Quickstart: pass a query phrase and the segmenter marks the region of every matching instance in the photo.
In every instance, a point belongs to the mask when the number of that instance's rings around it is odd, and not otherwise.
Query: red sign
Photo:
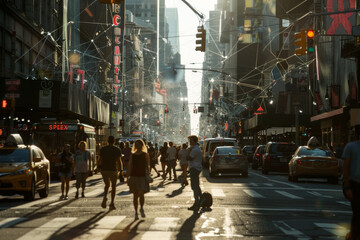
[[[58,130],[62,131],[64,130],[68,130],[68,125],[56,124],[52,125],[49,125],[49,130]]]

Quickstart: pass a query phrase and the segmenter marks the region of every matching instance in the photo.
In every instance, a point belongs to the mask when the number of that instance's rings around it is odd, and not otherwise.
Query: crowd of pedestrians
[[[135,219],[139,219],[139,212],[141,217],[145,218],[144,202],[145,204],[145,194],[150,191],[150,184],[149,175],[153,178],[162,177],[163,181],[167,179],[176,181],[180,180],[177,175],[176,168],[179,162],[182,171],[180,183],[182,187],[189,185],[188,180],[188,173],[190,173],[191,190],[193,190],[195,202],[188,210],[198,210],[200,206],[200,201],[201,191],[199,181],[199,175],[202,170],[202,154],[198,144],[198,136],[188,136],[189,146],[185,143],[181,145],[177,146],[172,142],[164,142],[162,147],[158,149],[157,144],[153,145],[150,141],[146,145],[144,141],[140,139],[136,140],[131,147],[129,141],[117,143],[113,136],[109,136],[107,140],[108,144],[100,149],[100,154],[97,166],[100,169],[104,184],[104,192],[101,207],[106,209],[107,205],[108,195],[111,185],[111,198],[109,206],[109,210],[116,210],[115,201],[117,181],[119,179],[120,183],[127,183],[129,187],[129,192],[133,194],[133,202],[135,213]],[[86,180],[89,172],[90,156],[86,143],[82,140],[78,145],[78,149],[73,155],[70,151],[70,145],[65,144],[63,152],[58,155],[60,165],[59,172],[59,176],[61,180],[61,195],[60,200],[68,200],[68,196],[70,180],[74,173],[76,180],[76,191],[75,198],[79,198],[79,189],[82,188],[81,197],[85,198]],[[162,174],[157,168],[160,163]],[[155,175],[151,174],[154,170]]]

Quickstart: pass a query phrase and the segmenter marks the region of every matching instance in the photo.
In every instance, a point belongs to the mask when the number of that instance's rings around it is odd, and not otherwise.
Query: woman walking
[[[182,145],[182,149],[180,149],[178,154],[180,162],[180,165],[182,169],[183,173],[183,177],[182,186],[184,186],[188,185],[187,176],[188,163],[187,158],[188,153],[187,144],[185,143],[183,144]]]
[[[61,179],[61,190],[62,194],[60,198],[60,200],[67,200],[68,198],[69,187],[69,183],[73,173],[73,156],[71,152],[70,151],[70,145],[65,143],[63,152],[58,155],[60,164],[59,171],[59,176]],[[65,196],[64,193],[64,188],[66,188],[65,191]]]
[[[75,167],[76,185],[76,189],[77,189],[76,193],[75,198],[78,198],[79,194],[79,189],[81,185],[82,188],[82,195],[83,199],[85,197],[84,192],[85,191],[86,179],[88,176],[89,168],[88,170],[90,156],[89,152],[86,150],[87,146],[86,142],[84,141],[80,141],[78,145],[78,149],[79,148],[76,152],[75,157]]]
[[[150,175],[153,168],[154,169],[157,175],[158,178],[160,176],[160,174],[156,168],[156,164],[158,164],[158,161],[155,149],[154,148],[152,143],[150,141],[148,144],[149,148],[148,146],[148,153],[150,157]]]
[[[149,165],[150,167],[150,158],[147,152],[146,145],[142,140],[139,139],[134,142],[132,149],[132,153],[130,158],[128,167],[129,173],[128,186],[129,184],[130,191],[133,195],[133,203],[135,211],[135,220],[139,219],[138,214],[138,205],[140,201],[140,211],[141,217],[145,217],[144,209],[143,208],[145,200],[144,198],[144,194],[150,191],[150,187],[148,182],[145,177],[146,171],[150,172]]]
[[[166,142],[164,142],[162,147],[160,148],[159,152],[160,156],[160,160],[162,169],[163,175],[165,174],[165,168],[167,164],[167,155],[168,143]]]

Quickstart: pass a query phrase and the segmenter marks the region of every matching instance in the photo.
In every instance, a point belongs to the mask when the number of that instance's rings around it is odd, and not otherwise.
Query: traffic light
[[[198,111],[196,107],[194,107],[193,112],[195,114],[197,114]]]
[[[315,44],[314,40],[315,34],[314,30],[307,30],[306,37],[306,44],[307,54],[311,54],[314,53],[315,49]]]
[[[6,109],[8,105],[8,101],[5,99],[3,99],[2,102],[1,107],[2,109]]]
[[[107,4],[121,4],[123,0],[99,0],[100,3]]]
[[[161,121],[157,120],[157,126],[160,126],[160,122]]]
[[[196,46],[195,50],[198,51],[205,52],[206,44],[206,30],[202,27],[204,26],[200,27],[202,28],[198,27],[198,33],[196,35],[197,40],[196,41],[197,46]],[[198,45],[199,44],[201,45]]]
[[[295,47],[299,47],[297,48],[295,48],[295,54],[298,55],[305,55],[306,53],[306,45],[305,40],[306,34],[306,30],[301,30],[301,32],[299,32],[295,33],[295,39],[294,43]]]
[[[165,113],[168,113],[168,109],[166,105],[165,108]]]

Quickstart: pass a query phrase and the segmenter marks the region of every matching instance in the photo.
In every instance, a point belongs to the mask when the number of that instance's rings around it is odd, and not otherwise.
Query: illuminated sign
[[[34,130],[39,131],[76,131],[80,128],[79,127],[78,125],[60,124],[45,124],[41,125],[36,125],[34,128]]]

